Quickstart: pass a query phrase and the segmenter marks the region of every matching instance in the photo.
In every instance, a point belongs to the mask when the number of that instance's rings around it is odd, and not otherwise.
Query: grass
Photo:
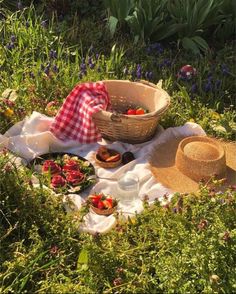
[[[151,208],[145,201],[145,212],[126,223],[119,222],[115,229],[106,235],[90,235],[79,233],[78,228],[85,212],[75,214],[65,214],[61,199],[40,187],[36,189],[31,184],[29,171],[8,165],[9,159],[8,154],[3,151],[0,156],[0,288],[2,293],[193,293],[233,293],[236,289],[235,262],[236,237],[235,218],[235,187],[231,187],[223,194],[216,193],[213,186],[202,187],[200,194],[176,195],[168,206],[161,207],[158,202]],[[170,93],[172,101],[171,107],[161,122],[164,127],[183,125],[186,121],[194,121],[200,124],[209,135],[234,140],[236,131],[235,120],[235,60],[233,43],[228,43],[222,48],[197,58],[186,52],[177,50],[173,44],[151,44],[147,47],[139,46],[134,47],[126,37],[118,36],[116,44],[110,42],[109,37],[104,35],[104,44],[99,37],[99,29],[106,29],[100,21],[98,26],[92,26],[91,19],[84,18],[73,35],[73,27],[55,17],[38,16],[34,6],[13,13],[3,9],[4,18],[0,25],[0,36],[2,41],[0,47],[0,92],[4,98],[0,100],[0,133],[4,133],[10,126],[31,114],[34,110],[48,114],[47,104],[53,100],[60,104],[77,82],[110,79],[147,79],[154,83],[163,80],[163,88]],[[179,69],[186,64],[190,64],[196,68],[198,74],[189,80],[185,80],[178,76]],[[82,33],[78,38],[79,27]]]

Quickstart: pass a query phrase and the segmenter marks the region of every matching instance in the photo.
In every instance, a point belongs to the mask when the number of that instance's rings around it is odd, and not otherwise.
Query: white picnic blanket
[[[139,177],[140,185],[139,194],[136,201],[132,203],[123,203],[119,202],[118,210],[124,218],[131,217],[138,213],[142,212],[143,208],[142,200],[144,196],[148,196],[148,201],[151,205],[157,199],[163,202],[164,200],[163,196],[167,194],[169,198],[175,193],[156,181],[149,169],[148,158],[154,146],[163,142],[169,138],[178,135],[190,136],[193,135],[206,135],[203,129],[197,124],[188,122],[184,126],[169,128],[165,130],[159,125],[156,135],[152,140],[141,144],[131,144],[119,142],[109,142],[102,139],[100,142],[91,144],[80,144],[74,141],[68,141],[64,142],[59,140],[49,131],[49,127],[53,119],[37,112],[33,112],[31,116],[13,126],[3,135],[0,134],[0,149],[4,147],[15,153],[19,157],[30,160],[39,155],[51,152],[58,152],[60,151],[73,153],[82,156],[91,162],[95,168],[98,181],[95,185],[79,194],[70,194],[69,196],[73,203],[76,209],[80,209],[81,205],[89,194],[95,192],[102,192],[106,194],[116,195],[117,181],[126,171],[131,171]],[[136,159],[127,164],[114,169],[105,169],[98,166],[94,159],[95,152],[101,145],[106,145],[121,152],[132,151]],[[113,215],[107,216],[98,215],[90,211],[85,217],[83,223],[79,229],[86,232],[93,233],[104,233],[109,231],[116,223],[116,219]]]

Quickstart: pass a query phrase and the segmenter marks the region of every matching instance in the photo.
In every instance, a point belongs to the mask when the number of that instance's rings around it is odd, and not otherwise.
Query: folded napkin
[[[101,135],[95,124],[92,119],[93,114],[102,110],[106,110],[110,105],[109,95],[103,82],[91,82],[77,85],[71,92],[67,97],[51,125],[50,130],[57,138],[64,141],[69,139],[77,141],[81,143],[92,143],[96,142],[101,139]]]

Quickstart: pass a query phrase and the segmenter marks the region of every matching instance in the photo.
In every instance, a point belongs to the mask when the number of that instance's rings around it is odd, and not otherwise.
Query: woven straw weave
[[[120,141],[134,144],[135,143],[141,143],[150,140],[154,135],[159,121],[161,117],[168,108],[170,103],[170,97],[167,92],[162,89],[157,88],[154,84],[149,83],[145,81],[135,82],[124,80],[106,80],[105,82],[110,98],[113,112],[101,111],[93,115],[93,120],[101,133],[103,138],[113,141]],[[142,115],[127,115],[123,114],[130,108],[135,108],[138,107],[142,107],[150,112],[146,114]]]

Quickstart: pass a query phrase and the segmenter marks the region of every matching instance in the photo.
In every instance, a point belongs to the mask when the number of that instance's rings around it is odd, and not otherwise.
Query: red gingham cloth
[[[110,105],[110,101],[109,96],[104,83],[102,82],[91,82],[77,85],[71,92],[67,97],[55,118],[50,127],[50,131],[58,138],[64,141],[68,139],[79,141],[81,143],[92,143],[97,141],[101,139],[101,135],[95,124],[92,120],[92,115],[97,112],[101,110],[106,110]]]

